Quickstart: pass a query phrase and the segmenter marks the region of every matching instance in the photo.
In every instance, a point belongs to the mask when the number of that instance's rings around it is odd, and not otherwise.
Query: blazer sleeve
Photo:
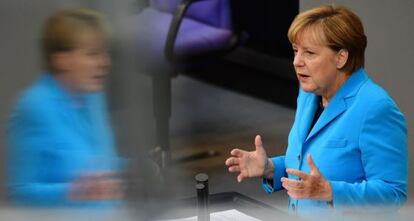
[[[392,101],[388,99],[375,102],[368,106],[370,109],[366,114],[359,136],[359,145],[361,153],[361,160],[364,168],[365,178],[362,182],[356,183],[351,183],[340,181],[330,181],[333,192],[333,203],[334,207],[361,205],[377,206],[379,205],[400,207],[407,200],[407,180],[408,176],[407,147],[407,134],[405,118]]]
[[[282,177],[287,176],[285,170],[286,172],[285,165],[285,156],[279,156],[271,158],[275,168],[272,182],[269,182],[267,179],[263,178],[262,181],[262,185],[264,189],[267,193],[270,193],[278,191],[283,189],[282,185],[280,181]]]

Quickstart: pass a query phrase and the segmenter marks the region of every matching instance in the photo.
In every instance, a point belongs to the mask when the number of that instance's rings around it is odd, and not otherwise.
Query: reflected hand
[[[255,147],[256,147],[255,151],[246,151],[239,149],[233,149],[231,152],[231,157],[226,160],[225,163],[228,167],[229,172],[235,172],[240,174],[237,177],[237,181],[241,183],[244,178],[263,176],[265,172],[265,166],[270,164],[273,169],[273,164],[268,158],[262,143],[261,137],[258,134],[255,138]]]
[[[69,195],[70,199],[77,200],[112,200],[119,199],[123,198],[123,190],[124,184],[121,179],[116,177],[114,173],[98,173],[91,175],[83,176],[79,179],[72,183]]]
[[[303,172],[295,169],[287,169],[286,172],[300,178],[300,180],[291,179],[284,177],[281,178],[282,186],[286,189],[288,194],[291,198],[298,199],[308,199],[317,200],[332,201],[332,189],[330,183],[322,175],[316,166],[312,159],[311,155],[307,155],[307,162],[311,170],[309,175]]]

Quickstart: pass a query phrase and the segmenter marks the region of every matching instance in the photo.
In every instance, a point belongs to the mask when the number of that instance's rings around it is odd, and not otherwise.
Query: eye
[[[85,51],[85,53],[86,55],[91,57],[95,57],[103,55],[107,55],[108,53],[108,51],[101,49],[92,49],[94,50],[89,50]]]
[[[297,54],[298,50],[295,48],[293,48],[293,51],[295,55]]]
[[[314,55],[315,53],[313,51],[307,50],[306,49],[305,54],[310,55]]]
[[[95,51],[90,51],[85,54],[88,56],[95,56],[99,55],[99,52]]]

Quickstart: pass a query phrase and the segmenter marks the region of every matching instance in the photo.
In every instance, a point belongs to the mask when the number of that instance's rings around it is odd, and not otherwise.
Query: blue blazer
[[[405,118],[389,95],[369,78],[363,68],[359,69],[342,85],[323,112],[309,134],[308,134],[318,103],[317,95],[300,90],[297,102],[297,109],[294,123],[289,135],[286,155],[271,158],[275,166],[274,177],[274,183],[271,187],[264,181],[263,186],[268,193],[283,189],[279,179],[283,176],[295,179],[298,177],[286,174],[286,168],[293,168],[309,173],[310,169],[306,160],[306,155],[311,154],[316,165],[322,174],[331,184],[333,192],[333,207],[340,208],[358,206],[379,206],[385,205],[400,206],[406,201],[408,168],[407,157],[407,135]],[[329,207],[326,202],[311,200],[301,200],[289,199],[289,210],[298,212],[313,211]]]
[[[68,194],[71,183],[82,175],[89,172],[100,171],[117,170],[119,162],[116,157],[112,133],[108,119],[103,93],[73,94],[65,90],[51,74],[44,74],[21,95],[10,118],[8,126],[8,178],[7,182],[9,197],[15,202],[27,205],[53,206],[66,205],[85,205],[90,203],[71,202],[68,198]]]

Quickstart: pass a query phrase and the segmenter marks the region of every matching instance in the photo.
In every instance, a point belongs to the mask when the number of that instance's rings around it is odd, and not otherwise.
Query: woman
[[[8,130],[9,153],[8,162],[8,188],[9,196],[15,203],[34,206],[98,205],[98,204],[113,205],[113,200],[122,197],[121,183],[117,174],[119,163],[115,151],[111,128],[109,124],[103,90],[104,82],[110,66],[110,60],[107,50],[108,32],[99,13],[85,9],[72,9],[59,11],[48,18],[44,28],[42,43],[46,70],[21,96],[11,117]]]
[[[367,42],[361,21],[354,13],[344,7],[322,6],[299,14],[294,20],[289,29],[288,36],[294,51],[294,59],[293,63],[300,85],[295,120],[290,132],[285,156],[268,158],[262,144],[260,136],[256,136],[255,142],[256,150],[250,152],[239,149],[232,149],[230,158],[225,161],[229,171],[239,173],[237,179],[240,183],[244,178],[263,176],[263,188],[269,193],[286,189],[289,196],[289,211],[303,214],[307,212],[322,211],[326,208],[340,208],[360,206],[401,206],[407,199],[407,150],[406,123],[403,115],[387,93],[370,79],[364,69],[364,54]]]

